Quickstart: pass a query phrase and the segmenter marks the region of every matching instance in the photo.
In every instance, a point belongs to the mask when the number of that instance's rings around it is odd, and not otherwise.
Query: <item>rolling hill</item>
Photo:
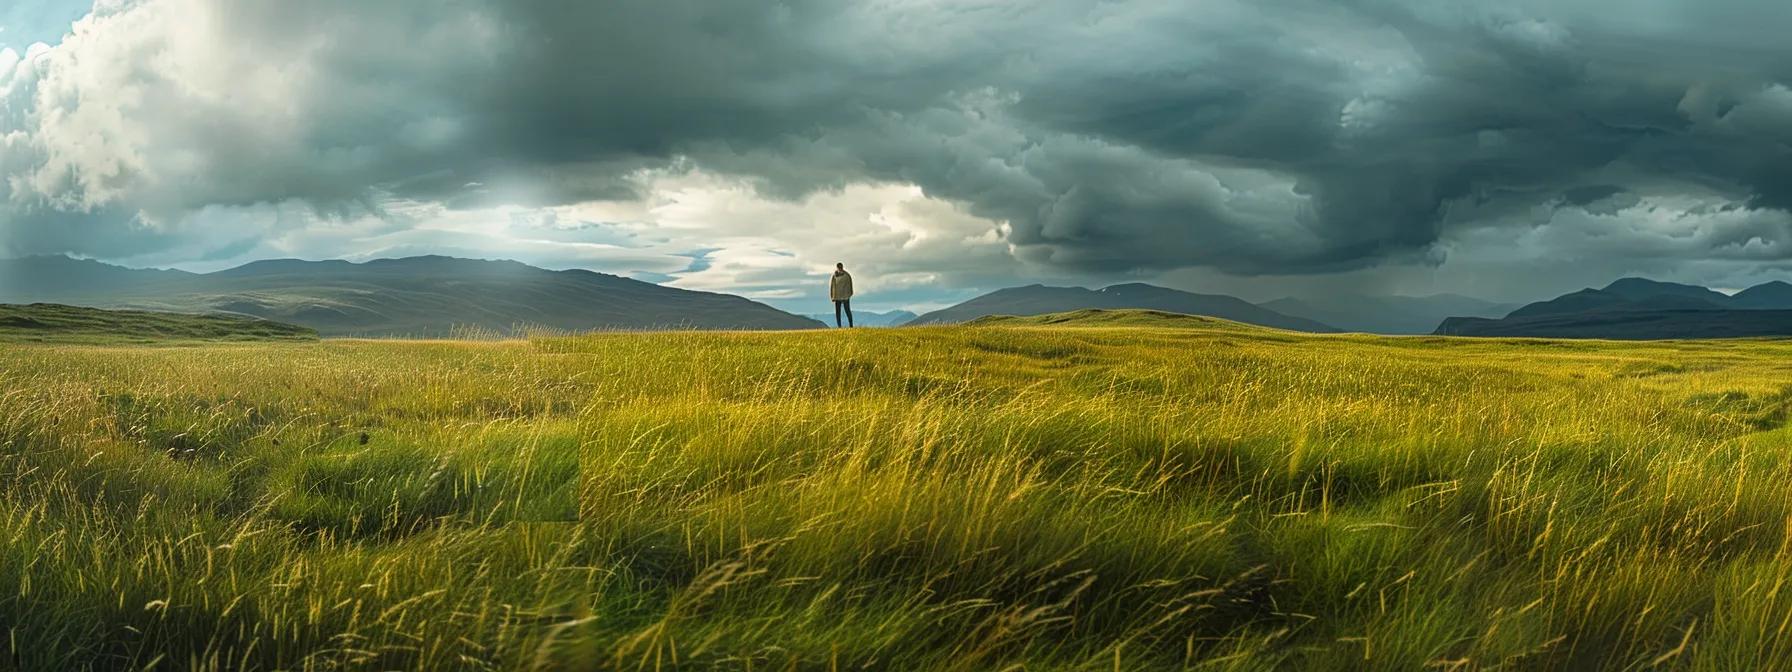
[[[1336,333],[1338,328],[1309,319],[1287,315],[1231,296],[1199,294],[1138,283],[1111,286],[1097,290],[1078,287],[1053,287],[1036,285],[998,290],[947,308],[922,315],[908,324],[917,325],[960,323],[991,315],[1031,316],[1091,309],[1140,309],[1212,317],[1261,326],[1316,333]]]
[[[308,328],[250,317],[227,315],[198,315],[125,310],[111,310],[41,303],[28,305],[0,305],[0,341],[89,342],[123,342],[173,340],[200,341],[294,341],[317,340],[317,332]]]
[[[1640,278],[1623,278],[1601,289],[1585,289],[1516,309],[1503,318],[1453,317],[1444,321],[1434,333],[1441,335],[1515,337],[1586,338],[1634,340],[1792,336],[1792,286],[1782,282],[1765,283],[1730,296],[1699,286],[1654,281]]]
[[[244,315],[302,325],[327,336],[444,336],[461,327],[508,333],[521,326],[577,331],[599,329],[800,329],[821,327],[819,323],[736,296],[679,289],[584,270],[550,271],[515,262],[427,256],[354,263],[339,261],[268,260],[208,274],[122,268],[92,261],[47,256],[0,261],[0,302],[54,302],[95,307]]]
[[[1133,309],[1110,310],[1102,309],[1087,309],[1076,311],[1029,316],[994,315],[977,318],[963,324],[970,326],[997,327],[1069,327],[1136,328],[1207,329],[1261,330],[1268,328],[1211,317],[1151,310]]]

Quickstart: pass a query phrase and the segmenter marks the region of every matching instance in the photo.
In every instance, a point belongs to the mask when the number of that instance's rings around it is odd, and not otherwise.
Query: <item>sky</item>
[[[938,307],[1007,285],[1144,282],[1264,300],[1286,295],[1453,292],[1501,300],[1532,300],[1633,275],[1734,289],[1792,274],[1792,2],[1761,0],[615,0],[587,4],[544,0],[10,0],[0,12],[0,256],[66,254],[128,265],[211,271],[263,258],[364,259],[434,253],[604,271],[684,288],[735,293],[803,312],[825,309],[825,275],[838,260],[854,271],[863,309]]]

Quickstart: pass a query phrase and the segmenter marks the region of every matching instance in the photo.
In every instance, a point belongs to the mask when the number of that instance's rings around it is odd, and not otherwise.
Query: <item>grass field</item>
[[[993,325],[837,332],[616,334],[497,342],[342,341],[148,346],[10,345],[0,348],[0,669],[1003,669],[1792,669],[1792,433],[1792,342],[1629,343],[1305,336],[1222,323],[1108,316],[1099,321],[1012,320]]]

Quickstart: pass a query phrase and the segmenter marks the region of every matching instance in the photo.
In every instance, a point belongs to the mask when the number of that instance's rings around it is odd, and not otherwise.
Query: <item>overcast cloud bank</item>
[[[267,256],[359,258],[425,252],[510,257],[554,267],[581,266],[775,300],[817,296],[816,277],[844,259],[891,303],[937,302],[1025,278],[1141,278],[1248,293],[1350,285],[1397,291],[1474,291],[1495,297],[1546,292],[1631,272],[1733,287],[1785,273],[1792,246],[1792,49],[1783,45],[1792,7],[1770,0],[1486,2],[1387,0],[858,1],[620,0],[598,3],[479,0],[315,0],[102,0],[56,45],[0,50],[0,254],[68,253],[118,261],[206,268]]]

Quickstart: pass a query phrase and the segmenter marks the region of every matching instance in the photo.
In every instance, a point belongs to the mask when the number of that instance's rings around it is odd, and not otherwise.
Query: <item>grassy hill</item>
[[[968,326],[1005,327],[1135,327],[1189,329],[1193,328],[1247,330],[1262,328],[1217,318],[1150,310],[1116,310],[1088,309],[1061,313],[1026,316],[994,315],[977,318],[965,323]]]
[[[307,328],[249,317],[220,315],[198,315],[141,311],[106,310],[51,304],[14,305],[0,304],[0,342],[97,342],[212,341],[316,340],[317,332]]]
[[[857,309],[854,313],[855,324],[859,326],[876,327],[887,327],[900,326],[916,318],[916,314],[903,310],[896,310],[884,312],[876,312]],[[811,313],[804,316],[818,321],[828,326],[832,326],[836,323],[834,313],[828,313]]]
[[[776,333],[612,334],[499,342],[320,341],[163,348],[24,345],[0,348],[0,596],[0,669],[164,667],[418,669],[1005,669],[1792,669],[1791,609],[1792,341],[1657,343],[1303,335],[1147,314],[1093,316],[1144,327],[989,326]]]
[[[1154,310],[1181,314],[1209,316],[1239,322],[1276,328],[1317,333],[1338,332],[1336,328],[1304,318],[1290,316],[1226,295],[1199,294],[1139,283],[1129,283],[1093,290],[1080,287],[1054,287],[1035,285],[998,290],[949,307],[922,315],[907,323],[908,326],[961,323],[992,315],[1032,316],[1094,309],[1113,310]]]

